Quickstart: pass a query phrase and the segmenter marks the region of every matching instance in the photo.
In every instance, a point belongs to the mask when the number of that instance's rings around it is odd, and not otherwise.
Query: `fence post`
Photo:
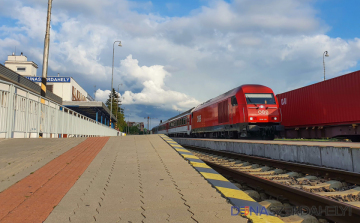
[[[67,120],[66,131],[67,137],[69,137],[70,127],[70,123],[69,125],[70,121],[70,116],[69,109],[67,109]]]
[[[40,124],[41,120],[41,113],[42,115],[41,108],[42,104],[40,102],[41,98],[40,97],[38,103],[37,101],[38,107],[38,113],[37,118],[38,116],[37,125],[37,136],[39,136],[40,132],[40,128],[41,122]]]
[[[24,137],[27,138],[28,130],[29,114],[29,94],[30,93],[26,92],[26,101],[25,116],[25,130]]]
[[[13,85],[9,85],[8,108],[7,117],[8,115],[7,120],[8,124],[7,125],[7,138],[11,138],[12,136],[13,127],[14,115],[13,106],[15,95],[14,85],[12,84]]]
[[[61,112],[62,110],[62,115],[61,130],[61,138],[64,138],[64,122],[65,118],[64,117],[65,111],[64,107],[60,107],[62,108]]]

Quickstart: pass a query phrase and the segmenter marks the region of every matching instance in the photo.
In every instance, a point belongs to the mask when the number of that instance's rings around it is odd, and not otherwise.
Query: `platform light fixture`
[[[118,46],[120,47],[122,46],[121,41],[114,41],[113,46],[113,52],[112,67],[112,72],[111,87],[111,91],[110,95],[111,95],[110,116],[109,122],[110,124],[110,129],[111,127],[111,118],[112,112],[113,96],[113,79],[114,63],[114,57],[115,47],[115,43],[119,43]]]
[[[326,80],[325,75],[325,62],[324,58],[327,57],[329,57],[328,51],[325,51],[323,54],[323,60],[324,74],[324,82]]]

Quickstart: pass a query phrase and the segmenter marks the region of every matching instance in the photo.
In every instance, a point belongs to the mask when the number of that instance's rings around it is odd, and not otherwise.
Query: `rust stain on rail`
[[[75,147],[56,158],[32,174],[0,193],[0,222],[42,222],[46,219],[53,209],[71,188],[87,168],[92,161],[105,145],[110,137],[102,137],[100,138],[89,138]]]

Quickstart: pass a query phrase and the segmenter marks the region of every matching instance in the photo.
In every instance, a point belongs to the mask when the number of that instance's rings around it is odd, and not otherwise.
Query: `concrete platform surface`
[[[63,139],[8,139],[0,141],[0,192],[27,176],[34,172],[44,165],[65,152],[84,141],[87,138],[67,138]]]
[[[73,186],[54,209],[45,222],[129,222],[224,222],[247,222],[247,219],[237,216],[231,216],[231,205],[185,160],[161,138],[157,134],[148,136],[138,136],[112,137]]]
[[[173,138],[174,141],[184,146],[194,146],[217,150],[222,150],[231,152],[280,160],[314,165],[344,170],[357,173],[360,173],[360,162],[357,161],[360,159],[360,143],[344,142],[327,142],[305,141],[280,141],[246,140],[238,140],[234,139],[230,140],[224,139],[204,139],[182,138]]]
[[[232,142],[243,143],[262,144],[283,145],[307,146],[311,146],[330,147],[341,147],[356,148],[360,148],[360,143],[356,142],[341,142],[319,141],[309,141],[303,140],[305,141],[295,140],[258,140],[236,139],[226,139],[200,138],[178,138],[181,139],[187,139],[203,141],[213,141],[215,140],[221,142]],[[174,139],[178,139],[175,136]]]

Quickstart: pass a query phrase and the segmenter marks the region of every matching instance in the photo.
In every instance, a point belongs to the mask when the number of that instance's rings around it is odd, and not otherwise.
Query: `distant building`
[[[114,128],[116,122],[116,118],[112,113],[110,116],[110,111],[103,102],[94,102],[94,99],[71,77],[62,77],[58,75],[54,77],[47,77],[46,90],[46,97],[56,102],[81,114],[99,122],[105,125],[110,125],[110,118],[112,128]],[[8,81],[17,84],[22,87],[32,91],[38,94],[41,92],[40,86],[42,77],[37,76],[37,71],[38,65],[33,62],[27,61],[27,57],[22,54],[18,57],[13,53],[5,63],[5,66],[0,64],[0,80]],[[0,90],[4,87],[0,84]]]
[[[95,100],[71,77],[64,77],[58,76],[56,77],[47,77],[47,82],[46,89],[47,87],[47,92],[49,91],[61,97],[62,97],[63,101],[93,101]],[[41,77],[32,77],[26,76],[26,78],[34,82],[41,84]]]
[[[144,123],[142,122],[125,122],[128,124],[126,125],[130,127],[137,126],[138,127],[140,131],[144,131]]]
[[[14,53],[10,56],[8,56],[8,60],[6,61],[5,62],[5,67],[6,67],[18,73],[23,76],[29,76],[34,77],[37,75],[37,71],[38,65],[35,63],[31,61],[27,61],[27,57],[23,55],[23,53],[22,52],[20,56],[16,56]]]
[[[47,77],[46,91],[51,92],[62,98],[63,101],[95,101],[72,77],[61,77],[59,76]],[[38,65],[31,61],[27,61],[27,57],[23,55],[22,52],[20,56],[16,56],[14,53],[10,56],[8,56],[8,60],[4,62],[6,67],[14,71],[28,79],[36,83],[41,87],[41,78],[43,77],[38,77],[37,74]]]

